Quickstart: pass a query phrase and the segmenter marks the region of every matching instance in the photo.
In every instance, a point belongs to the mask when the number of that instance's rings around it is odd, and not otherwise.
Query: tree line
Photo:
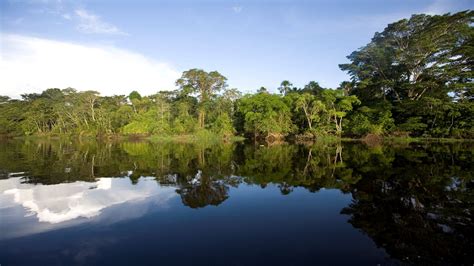
[[[5,96],[0,96],[0,135],[66,134],[99,136],[111,134],[172,136],[181,135],[198,135],[228,137],[239,135],[255,138],[280,138],[293,135],[311,138],[328,135],[352,137],[360,137],[368,134],[401,136],[474,138],[473,68],[474,48],[473,11],[464,11],[459,13],[432,16],[421,14],[389,24],[382,33],[376,32],[370,43],[347,56],[350,62],[339,66],[351,76],[350,80],[342,82],[338,88],[323,88],[315,81],[311,81],[302,88],[295,87],[288,79],[281,82],[278,93],[272,93],[262,86],[256,93],[243,95],[238,89],[228,87],[226,77],[216,71],[207,72],[201,69],[189,69],[176,82],[178,89],[173,91],[160,91],[152,95],[142,96],[135,90],[128,95],[101,96],[95,91],[77,91],[71,88],[62,89],[52,88],[39,93],[23,94],[21,100],[11,99]]]

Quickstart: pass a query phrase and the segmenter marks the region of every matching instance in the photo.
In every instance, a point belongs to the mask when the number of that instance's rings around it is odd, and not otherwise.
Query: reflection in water
[[[0,186],[2,206],[6,206],[7,198],[21,205],[43,222],[58,223],[75,219],[96,217],[107,208],[129,202],[138,201],[161,196],[165,201],[175,196],[180,196],[182,204],[191,208],[201,208],[211,205],[221,207],[223,202],[232,200],[231,188],[241,185],[255,185],[264,188],[270,185],[278,187],[282,195],[291,195],[296,188],[303,188],[311,192],[317,192],[322,189],[337,189],[353,198],[351,203],[339,211],[348,218],[350,224],[370,237],[379,247],[383,247],[392,258],[411,263],[464,263],[472,261],[474,196],[473,190],[474,180],[473,146],[469,143],[439,144],[432,143],[395,145],[368,147],[361,143],[318,143],[308,146],[283,144],[266,147],[230,144],[209,146],[203,145],[137,142],[108,143],[88,142],[82,144],[58,141],[54,142],[11,142],[0,144]],[[302,205],[314,202],[301,202]]]
[[[137,201],[161,194],[166,194],[165,199],[171,198],[174,194],[172,189],[159,189],[155,183],[143,181],[138,186],[132,187],[121,179],[107,178],[99,178],[94,182],[85,182],[81,181],[70,183],[66,183],[51,185],[41,185],[21,184],[21,178],[18,177],[5,180],[0,180],[0,193],[12,196],[14,202],[21,205],[32,215],[36,216],[40,222],[46,222],[54,224],[82,217],[89,218],[99,215],[103,209],[114,205],[132,201]]]
[[[216,206],[218,205],[228,198],[228,188],[223,181],[219,180],[214,180],[207,176],[202,176],[202,172],[200,170],[195,178],[189,182],[189,185],[186,185],[176,191],[181,195],[183,204],[192,208],[197,208],[204,207],[208,205],[212,205]]]

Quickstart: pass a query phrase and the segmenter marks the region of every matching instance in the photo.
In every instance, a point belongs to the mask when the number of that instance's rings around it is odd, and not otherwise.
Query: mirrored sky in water
[[[192,265],[266,264],[279,265],[298,264],[396,264],[401,262],[434,264],[465,263],[472,260],[473,171],[472,143],[437,144],[433,143],[410,143],[372,146],[356,142],[295,145],[284,144],[267,146],[236,144],[209,145],[138,142],[71,142],[67,141],[37,142],[10,141],[0,143],[0,262],[8,264],[63,264],[70,265],[139,264]]]
[[[16,215],[5,215],[14,212],[19,206],[23,207],[25,217],[34,217],[39,224],[34,222],[17,226],[16,230],[9,230],[1,237],[10,237],[41,232],[56,228],[53,226],[40,223],[53,224],[66,223],[58,227],[71,226],[86,222],[90,222],[92,218],[100,215],[104,209],[129,202],[135,204],[135,209],[151,202],[157,207],[166,207],[169,200],[177,195],[174,187],[160,187],[153,179],[143,178],[134,186],[128,178],[98,178],[96,182],[78,182],[49,185],[43,185],[21,184],[21,177],[0,180],[0,202],[2,207],[0,211],[3,217],[2,222],[14,226],[16,221],[21,218]],[[128,213],[130,218],[136,217],[136,213],[125,212],[118,217],[121,221]],[[17,214],[24,213],[17,210]],[[80,221],[70,222],[76,219]]]

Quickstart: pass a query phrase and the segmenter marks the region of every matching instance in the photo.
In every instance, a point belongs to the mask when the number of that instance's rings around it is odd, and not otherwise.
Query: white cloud
[[[134,90],[146,95],[155,93],[159,90],[175,89],[175,81],[181,74],[165,63],[157,62],[137,53],[117,48],[113,46],[94,46],[16,35],[1,35],[0,42],[0,86],[1,90],[0,94],[18,98],[20,94],[38,92],[48,88],[62,88],[71,87],[81,90],[98,90],[102,95],[127,94]]]
[[[233,6],[232,8],[235,13],[240,13],[242,10],[243,9],[242,6]]]
[[[78,9],[74,11],[77,17],[78,17],[80,22],[77,26],[78,30],[84,33],[112,34],[127,35],[127,34],[119,29],[115,26],[108,23],[102,20],[99,16],[92,13],[84,9]]]

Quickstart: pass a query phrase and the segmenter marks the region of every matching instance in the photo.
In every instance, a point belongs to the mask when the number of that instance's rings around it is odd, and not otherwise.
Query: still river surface
[[[473,264],[474,248],[474,143],[464,142],[447,144],[429,143],[370,145],[358,142],[262,145],[246,144],[222,144],[216,145],[173,143],[127,142],[29,141],[0,141],[0,265],[315,265]]]

